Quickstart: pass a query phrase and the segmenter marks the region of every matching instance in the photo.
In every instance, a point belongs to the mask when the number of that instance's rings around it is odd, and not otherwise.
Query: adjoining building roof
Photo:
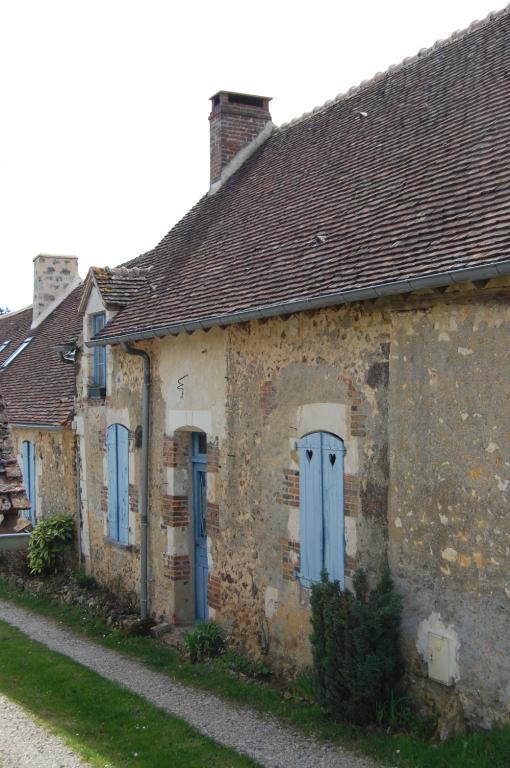
[[[81,317],[78,310],[82,287],[80,286],[58,305],[52,313],[31,331],[32,308],[0,316],[0,348],[3,341],[10,340],[9,345],[0,352],[0,392],[4,398],[10,424],[42,425],[50,427],[62,426],[72,414],[75,389],[75,373],[74,366],[64,362],[55,348],[59,344],[77,339],[81,330]],[[31,337],[31,341],[15,359],[5,368],[1,366],[24,341]]]
[[[196,321],[212,321],[261,308],[295,303],[361,289],[508,261],[510,254],[510,15],[506,10],[382,75],[301,119],[277,129],[213,195],[205,195],[153,250],[126,265],[152,268],[149,285],[135,295],[100,334],[106,339],[152,332]]]

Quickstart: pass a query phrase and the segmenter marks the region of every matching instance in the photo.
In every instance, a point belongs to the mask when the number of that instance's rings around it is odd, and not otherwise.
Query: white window
[[[6,340],[6,341],[0,343],[0,353],[3,352],[10,343],[10,340]]]

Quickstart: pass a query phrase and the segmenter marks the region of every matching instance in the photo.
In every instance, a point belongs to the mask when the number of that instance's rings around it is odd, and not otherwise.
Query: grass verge
[[[10,699],[35,715],[37,719],[63,738],[72,749],[98,768],[153,768],[164,765],[180,768],[216,767],[220,768],[247,768],[255,763],[209,740],[184,722],[156,708],[137,695],[132,694],[63,656],[28,638],[20,631],[0,621],[0,641],[2,652],[0,659],[0,691]]]
[[[106,625],[77,607],[57,604],[44,597],[37,597],[11,588],[0,579],[0,598],[8,599],[40,614],[51,617],[106,646],[136,657],[151,667],[183,683],[207,690],[239,705],[248,705],[252,710],[277,717],[309,735],[336,743],[375,758],[385,764],[402,768],[510,768],[510,727],[475,732],[436,744],[405,734],[388,735],[379,729],[361,728],[333,721],[317,706],[286,697],[283,692],[264,684],[241,680],[210,664],[191,664],[182,660],[176,651],[144,637],[125,637],[121,632],[110,630]]]

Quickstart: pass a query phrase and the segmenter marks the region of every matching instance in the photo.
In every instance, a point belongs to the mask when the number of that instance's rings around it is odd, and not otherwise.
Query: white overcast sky
[[[32,260],[37,253],[77,254],[82,277],[91,265],[115,265],[153,247],[207,189],[209,168],[209,97],[221,89],[272,96],[271,109],[275,124],[289,121],[367,78],[506,4],[501,0],[411,0],[368,0],[364,2],[277,0],[212,0],[208,2],[165,0],[0,0],[0,306],[18,309],[32,302]]]

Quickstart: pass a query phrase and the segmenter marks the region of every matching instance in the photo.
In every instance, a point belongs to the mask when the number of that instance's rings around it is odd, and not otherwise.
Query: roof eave
[[[86,342],[87,347],[101,346],[142,340],[162,336],[202,330],[288,314],[315,309],[412,292],[413,291],[434,288],[510,275],[510,259],[496,263],[430,274],[423,277],[412,278],[386,283],[380,283],[362,288],[343,291],[331,294],[264,306],[233,313],[152,328],[142,331],[106,336]]]
[[[10,421],[8,425],[12,428],[23,429],[34,429],[44,431],[60,431],[64,430],[65,426],[64,424],[50,424],[40,423],[18,422],[14,422]]]

